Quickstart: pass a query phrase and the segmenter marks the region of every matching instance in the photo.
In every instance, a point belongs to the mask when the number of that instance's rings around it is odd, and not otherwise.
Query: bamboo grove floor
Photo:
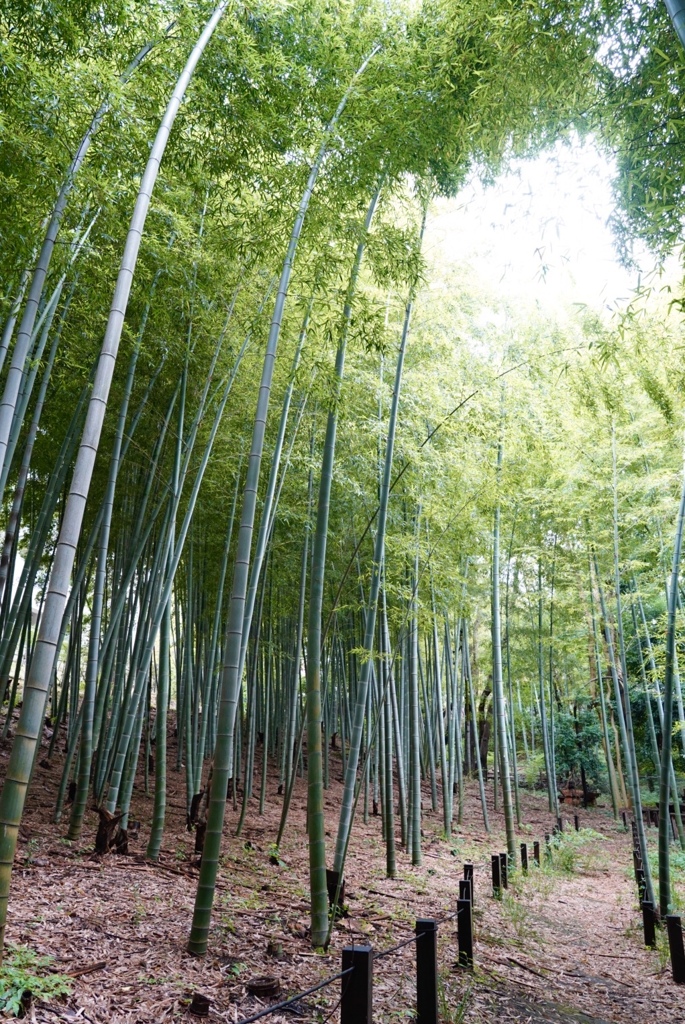
[[[468,785],[463,825],[448,842],[442,839],[440,814],[424,813],[424,863],[412,869],[405,854],[398,853],[398,878],[387,880],[379,817],[356,821],[346,871],[349,914],[336,928],[328,955],[314,953],[308,944],[307,851],[303,838],[306,785],[300,779],[278,865],[271,854],[282,803],[273,780],[269,784],[267,813],[261,818],[254,800],[241,837],[234,836],[237,815],[229,808],[209,954],[196,960],[185,950],[197,879],[192,835],[186,830],[183,774],[169,771],[168,822],[160,863],[144,862],[152,801],[138,788],[131,817],[141,821],[139,838],[132,840],[129,855],[97,858],[92,853],[97,817],[89,810],[80,844],[64,841],[68,817],[59,827],[51,823],[60,767],[38,767],[21,832],[10,902],[7,940],[56,957],[55,970],[74,975],[73,995],[61,1002],[32,1005],[28,1015],[35,1021],[138,1024],[187,1019],[190,996],[197,991],[211,998],[210,1021],[238,1022],[261,1006],[244,984],[255,975],[277,975],[283,996],[293,994],[338,971],[342,946],[367,940],[379,951],[412,934],[415,917],[438,917],[455,908],[462,863],[475,862],[476,971],[471,976],[456,968],[457,946],[455,921],[440,928],[439,949],[443,1021],[479,1024],[496,1020],[559,1024],[678,1022],[685,1020],[685,995],[672,983],[666,955],[644,949],[631,871],[630,840],[605,807],[581,812],[581,824],[602,834],[584,846],[573,874],[535,872],[498,902],[490,898],[490,854],[504,848],[502,815],[491,810],[492,833],[484,834],[476,783]],[[411,945],[378,963],[374,973],[374,1020],[379,1023],[410,1019],[414,998],[414,949]],[[268,1021],[337,1021],[339,982]],[[543,794],[524,792],[521,841],[540,839],[553,826]],[[339,761],[338,770],[325,799],[332,850],[341,791]],[[9,742],[0,748],[0,771],[6,766]],[[176,754],[170,737],[170,764]]]

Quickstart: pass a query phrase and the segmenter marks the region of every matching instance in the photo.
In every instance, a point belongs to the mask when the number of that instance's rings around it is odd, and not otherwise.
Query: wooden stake
[[[438,997],[437,984],[438,980],[437,961],[437,939],[438,929],[437,922],[432,919],[417,919],[415,929],[417,937],[416,944],[416,1018],[417,1024],[438,1024]]]
[[[344,947],[342,954],[342,970],[354,969],[341,979],[341,1024],[372,1024],[373,951],[371,946]]]
[[[645,946],[655,949],[656,943],[656,934],[655,927],[656,919],[654,906],[651,902],[643,900],[641,905],[642,909],[644,938]]]
[[[668,935],[673,981],[678,984],[685,984],[685,949],[683,941],[681,918],[676,915],[667,915],[666,920]]]
[[[472,863],[464,863],[464,878],[470,882],[470,897],[472,905],[474,904],[474,867]]]
[[[502,887],[501,872],[501,862],[499,854],[493,854],[491,857],[492,883],[493,893],[494,898],[498,899],[501,898]]]
[[[458,962],[460,967],[468,969],[472,969],[473,965],[473,944],[472,921],[472,908],[470,900],[459,899],[457,905],[458,912],[457,923],[458,934],[459,956]]]

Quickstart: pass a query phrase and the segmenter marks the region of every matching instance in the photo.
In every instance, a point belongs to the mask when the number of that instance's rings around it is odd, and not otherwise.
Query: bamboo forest
[[[655,0],[0,0],[0,1015],[44,1022],[148,1024],[181,1020],[452,1024],[684,1024],[685,1015],[685,583],[681,571],[685,502],[685,1]]]

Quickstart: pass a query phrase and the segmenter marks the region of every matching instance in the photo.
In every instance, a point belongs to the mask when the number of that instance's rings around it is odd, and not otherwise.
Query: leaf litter
[[[130,816],[143,822],[139,835],[130,839],[129,854],[94,855],[97,814],[88,810],[80,843],[64,842],[68,811],[59,827],[48,822],[60,777],[53,767],[38,767],[23,822],[11,888],[7,940],[55,958],[54,970],[73,979],[73,994],[53,1003],[32,1002],[26,1017],[35,1022],[145,1023],[199,1019],[188,1014],[193,995],[202,994],[210,1000],[209,1021],[236,1023],[274,1001],[248,994],[247,982],[258,976],[275,977],[282,1001],[339,972],[342,947],[363,940],[379,952],[410,936],[416,917],[444,917],[455,911],[463,862],[475,863],[475,972],[459,969],[456,920],[439,926],[440,1020],[478,1024],[494,1020],[538,1024],[650,1024],[654,1021],[682,1024],[684,1017],[666,959],[644,948],[630,863],[630,838],[604,807],[580,812],[582,823],[605,837],[593,844],[592,864],[579,863],[572,874],[533,871],[499,902],[491,896],[490,853],[506,849],[502,827],[484,834],[476,786],[468,783],[463,826],[445,841],[440,814],[431,813],[428,793],[423,802],[424,865],[413,869],[398,845],[398,878],[386,879],[380,816],[355,821],[346,870],[348,914],[336,923],[328,952],[312,951],[308,937],[308,867],[305,828],[306,779],[298,780],[283,843],[275,859],[273,847],[282,805],[272,781],[264,816],[254,808],[240,837],[234,834],[238,815],[228,806],[208,955],[195,959],[185,950],[198,878],[193,837],[187,830],[183,775],[169,770],[167,824],[159,864],[144,857],[152,805],[140,779]],[[411,943],[374,965],[374,1022],[410,1020],[415,1002],[415,952]],[[339,1021],[340,980],[266,1019],[274,1024],[296,1021]],[[542,838],[553,826],[542,795],[523,791],[524,842]],[[342,787],[336,778],[327,795],[327,835],[332,845]],[[491,820],[501,826],[501,817],[490,808]],[[2,747],[0,766],[6,765],[7,747]]]

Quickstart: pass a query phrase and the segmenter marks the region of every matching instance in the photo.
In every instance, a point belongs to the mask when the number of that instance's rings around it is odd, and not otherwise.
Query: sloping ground
[[[455,921],[441,925],[439,943],[442,1020],[478,1024],[495,1020],[558,1024],[683,1022],[682,995],[673,984],[663,955],[642,948],[636,902],[629,873],[630,839],[603,809],[581,813],[581,823],[603,834],[583,844],[573,874],[541,871],[516,881],[500,903],[490,898],[490,854],[504,848],[500,816],[490,812],[499,830],[484,835],[475,787],[467,795],[464,827],[449,841],[442,840],[440,816],[427,811],[424,820],[424,864],[413,870],[404,855],[398,855],[399,878],[386,880],[379,818],[356,824],[347,869],[348,916],[337,925],[329,953],[313,953],[307,941],[307,851],[303,839],[305,786],[300,783],[278,865],[270,858],[281,807],[274,784],[269,785],[270,806],[263,818],[252,808],[241,838],[234,837],[237,815],[229,809],[210,951],[204,959],[191,958],[185,950],[196,885],[192,835],[186,831],[182,776],[170,771],[169,822],[159,866],[143,861],[152,799],[139,793],[133,808],[143,826],[128,855],[97,859],[92,853],[97,817],[89,811],[82,843],[70,845],[61,838],[67,828],[49,824],[59,775],[55,770],[39,767],[22,833],[10,904],[8,940],[56,957],[55,970],[75,975],[73,995],[62,1002],[33,1005],[29,1013],[35,1021],[80,1021],[143,1024],[188,1017],[191,994],[199,992],[211,998],[210,1020],[237,1022],[268,1003],[246,993],[249,978],[266,974],[278,977],[284,999],[339,971],[342,946],[364,941],[381,951],[412,935],[416,917],[444,917],[455,910],[463,861],[475,861],[476,972],[471,976],[455,967],[457,944]],[[376,963],[374,974],[374,1019],[381,1023],[411,1018],[415,1000],[413,944]],[[339,981],[267,1021],[338,1020]],[[525,794],[521,840],[531,841],[552,830],[543,797]],[[332,846],[341,786],[337,779],[326,797]]]

